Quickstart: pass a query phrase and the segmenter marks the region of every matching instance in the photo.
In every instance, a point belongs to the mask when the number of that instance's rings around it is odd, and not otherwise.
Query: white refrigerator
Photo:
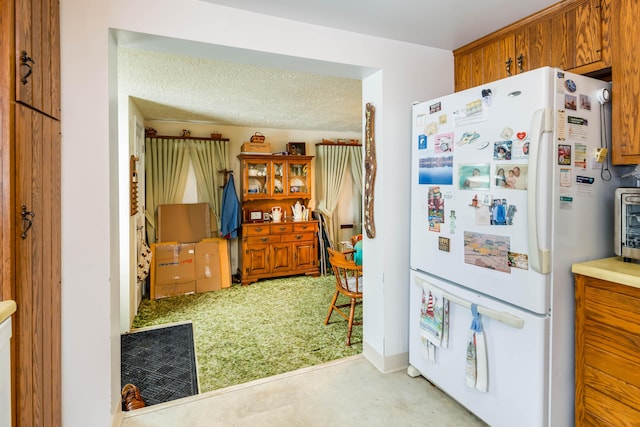
[[[410,292],[410,374],[424,376],[491,426],[574,426],[574,291],[571,263],[613,255],[613,192],[620,185],[618,172],[610,165],[610,126],[609,83],[546,67],[415,105],[413,109],[412,156]],[[484,345],[468,351],[473,303],[479,315]]]

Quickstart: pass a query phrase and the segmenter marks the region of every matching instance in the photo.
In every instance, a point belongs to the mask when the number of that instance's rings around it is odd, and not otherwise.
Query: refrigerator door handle
[[[477,308],[479,313],[485,315],[512,327],[519,329],[523,329],[525,320],[513,314],[507,312],[494,310],[478,304]],[[414,277],[415,283],[421,286],[425,284],[431,287],[438,289],[443,292],[443,297],[460,306],[470,309],[472,304],[470,301],[453,295],[443,290],[432,283],[418,277]]]
[[[543,134],[553,132],[553,121],[552,110],[549,108],[544,108],[534,112],[532,122],[531,142],[529,153],[529,170],[528,191],[527,198],[529,262],[532,269],[542,274],[546,274],[550,272],[550,248],[540,248],[538,208],[538,189],[540,182],[541,175],[540,170],[542,163],[540,160],[541,145],[543,140]]]

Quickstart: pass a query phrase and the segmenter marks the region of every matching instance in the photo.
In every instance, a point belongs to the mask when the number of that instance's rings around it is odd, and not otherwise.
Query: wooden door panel
[[[316,246],[313,242],[306,242],[294,244],[294,256],[293,269],[301,269],[312,268],[316,266],[317,255],[317,251]]]
[[[602,48],[601,39],[600,0],[588,0],[583,2],[575,8],[575,21],[576,25],[575,32],[575,66],[577,67],[595,62],[601,60],[601,50]]]
[[[56,118],[60,118],[60,97],[59,80],[60,76],[59,59],[59,10],[57,0],[16,0],[16,7],[15,76],[16,100],[48,115]]]
[[[455,87],[455,92],[460,91],[471,87],[470,80],[471,82],[471,54],[466,53],[456,55],[454,59]]]
[[[471,53],[471,60],[470,87],[473,87],[484,83],[484,65],[483,52],[481,48]]]
[[[271,272],[277,273],[291,270],[292,266],[291,261],[291,251],[292,247],[291,243],[279,243],[271,245],[271,252],[272,256],[271,263]]]
[[[243,258],[245,273],[253,275],[258,274],[264,274],[269,272],[269,261],[268,257],[269,253],[269,244],[264,244],[262,245],[246,245],[244,258]]]
[[[567,14],[563,13],[560,13],[553,16],[551,20],[551,31],[553,36],[553,40],[551,48],[551,66],[566,69],[575,68],[575,45],[572,40],[571,43],[566,36],[574,32],[573,28],[575,24],[574,20],[568,18]]]
[[[614,25],[611,26],[613,44],[612,49],[612,81],[615,82],[612,87],[612,98],[614,102],[612,110],[612,164],[640,164],[640,124],[638,120],[640,113],[638,102],[640,98],[640,83],[637,78],[628,77],[640,75],[640,53],[635,41],[640,31],[640,22],[638,18],[640,14],[640,3],[636,0],[619,0],[612,3]]]
[[[526,72],[538,68],[551,65],[551,19],[544,19],[546,20],[537,21],[528,26],[523,32],[526,33],[525,41],[516,51],[516,61],[518,73]]]
[[[15,334],[16,342],[16,397],[16,413],[18,425],[60,425],[60,325],[61,319],[60,296],[61,281],[60,262],[61,243],[60,238],[60,127],[58,122],[21,105],[17,105],[15,117],[16,123],[16,216],[16,301],[17,305]],[[29,229],[21,214],[23,205],[32,223]]]

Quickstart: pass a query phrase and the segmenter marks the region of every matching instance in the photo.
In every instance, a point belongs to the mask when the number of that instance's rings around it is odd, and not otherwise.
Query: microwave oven
[[[624,258],[626,262],[632,259],[640,260],[640,188],[618,188],[615,192],[615,214],[614,218],[615,222],[614,236],[615,254]]]

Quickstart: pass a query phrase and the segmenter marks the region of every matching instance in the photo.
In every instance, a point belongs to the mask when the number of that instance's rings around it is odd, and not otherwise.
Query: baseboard
[[[120,399],[118,399],[118,404],[117,404],[115,409],[114,410],[112,421],[112,427],[120,427],[122,423],[124,416],[124,412],[122,411],[122,407]]]
[[[372,347],[365,342],[363,344],[363,356],[379,370],[384,373],[390,373],[406,369],[409,365],[409,353],[407,352],[385,357],[372,348]]]

